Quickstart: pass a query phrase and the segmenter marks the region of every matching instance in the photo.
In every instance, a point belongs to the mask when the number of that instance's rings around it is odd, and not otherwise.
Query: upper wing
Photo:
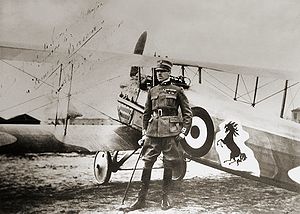
[[[22,61],[27,62],[48,63],[56,63],[58,59],[62,59],[66,58],[67,55],[63,53],[59,53],[56,51],[52,50],[48,50],[40,48],[41,47],[30,45],[32,46],[26,46],[21,44],[1,43],[0,46],[0,59],[5,60]]]
[[[119,63],[120,65],[127,66],[154,67],[158,59],[157,57],[141,55],[112,52],[88,50],[81,50],[75,54],[69,53],[65,50],[60,52],[55,50],[44,50],[36,46],[24,47],[26,46],[18,46],[14,44],[0,44],[0,59],[44,63],[42,62],[55,63],[64,63],[72,57],[80,57],[101,63],[104,61],[110,60],[114,63]],[[211,69],[216,71],[230,73],[241,74],[245,75],[273,77],[275,78],[287,80],[300,80],[300,74],[298,71],[256,67],[237,65],[214,63],[210,62],[194,61],[170,58],[174,65],[187,66]]]
[[[292,70],[284,70],[268,68],[256,67],[237,65],[225,64],[209,62],[195,61],[186,60],[171,58],[167,58],[175,65],[182,66],[186,66],[210,69],[220,72],[238,74],[254,76],[263,77],[269,77],[286,80],[291,80],[300,81],[300,72]],[[126,66],[155,67],[157,62],[160,58],[152,56],[141,55],[118,53],[114,52],[100,52],[98,51],[95,53],[102,57],[98,59],[104,59],[111,60],[114,62],[120,63],[120,65]],[[101,60],[98,61],[101,63]]]
[[[285,80],[300,80],[300,74],[298,71],[288,70],[283,70],[267,68],[256,67],[246,66],[236,65],[224,64],[207,62],[193,61],[171,59],[174,65],[179,65],[197,67],[210,69],[221,72],[240,74],[244,75],[259,76],[272,77]]]
[[[103,64],[110,64],[120,68],[129,68],[135,66],[153,68],[156,64],[158,57],[132,54],[86,50],[82,49],[73,53],[53,51],[44,50],[37,47],[19,47],[11,45],[7,45],[0,44],[0,60],[13,60],[42,63],[45,62],[54,64],[54,68],[57,68],[57,63],[69,63],[71,59],[78,65],[83,67],[74,73],[78,81],[73,86],[79,90],[89,85],[91,86],[109,78],[110,73],[115,76],[124,74],[124,70],[117,71],[110,67],[100,66]],[[44,70],[38,69],[32,69],[25,74],[21,72],[15,73],[14,78],[9,71],[3,70],[1,75],[2,79],[2,87],[0,91],[1,98],[0,107],[0,117],[8,118],[28,112],[32,112],[32,108],[36,113],[45,106],[49,107],[52,116],[55,115],[55,110],[57,101],[57,97],[54,93],[57,89],[58,76],[51,75],[60,69],[50,69],[45,68]],[[169,58],[175,65],[182,66],[188,66],[211,69],[221,72],[258,76],[263,76],[287,80],[300,81],[300,76],[299,72],[285,70],[281,70],[234,65],[221,64],[215,63],[174,59]],[[64,94],[61,93],[64,98],[62,103],[67,101],[68,85],[67,83],[70,79],[66,70],[65,75]],[[36,85],[33,76],[39,76],[42,81]],[[89,101],[93,98],[84,95],[80,96]],[[34,74],[25,79],[23,75]],[[84,66],[92,63],[92,66],[84,67]],[[27,88],[32,89],[28,94]],[[51,80],[50,77],[51,76],[53,84],[49,84]],[[88,73],[89,69],[95,70]],[[45,114],[42,115],[36,118],[41,118]],[[42,79],[41,76],[47,77]],[[47,87],[40,87],[42,85]],[[118,75],[116,72],[120,72]],[[107,77],[102,76],[107,75]]]

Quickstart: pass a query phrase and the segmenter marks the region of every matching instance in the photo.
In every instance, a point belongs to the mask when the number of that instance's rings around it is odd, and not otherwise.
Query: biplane
[[[60,52],[53,49],[15,46],[8,44],[0,44],[0,56],[1,62],[14,67],[16,72],[12,74],[1,70],[1,79],[7,79],[1,83],[1,99],[0,114],[2,118],[0,128],[0,153],[19,152],[67,152],[71,151],[90,152],[97,152],[94,161],[94,171],[96,179],[100,184],[108,182],[113,172],[117,172],[122,166],[139,148],[137,141],[141,138],[142,117],[147,90],[157,84],[156,75],[154,68],[159,56],[143,56],[147,35],[145,31],[140,37],[132,54],[93,51],[81,49],[82,45],[77,49],[65,52]],[[182,179],[186,171],[186,158],[230,173],[271,184],[295,191],[300,191],[300,124],[282,118],[265,117],[265,112],[261,113],[255,107],[257,103],[257,93],[261,90],[258,83],[261,78],[275,78],[280,79],[286,84],[280,92],[286,94],[287,90],[298,83],[300,76],[297,72],[195,61],[181,60],[169,58],[177,69],[172,75],[171,79],[173,83],[184,88],[192,106],[193,118],[191,130],[181,145],[185,158],[174,172],[173,179]],[[112,77],[103,77],[106,71],[92,67],[107,61],[131,68],[129,73],[125,71],[128,81],[121,84],[117,97],[116,111],[118,118],[111,117],[96,106],[96,102],[106,102],[107,97],[98,97],[98,92],[89,93],[92,87],[107,78],[111,81]],[[203,86],[204,74],[213,72],[223,75],[230,74],[235,81],[232,100],[225,103],[223,96],[213,96],[210,90]],[[255,78],[254,88],[251,92],[253,96],[248,105],[237,101],[242,100],[241,83],[244,76],[251,76]],[[24,124],[8,124],[17,116],[30,117],[39,119],[37,112],[42,109],[47,119],[51,118],[55,119],[39,124]],[[91,110],[104,114],[116,123],[108,125],[96,125],[83,119]],[[19,61],[32,62],[38,68],[27,70],[15,65]],[[38,73],[42,64],[48,65],[46,72]],[[75,107],[75,100],[84,107]],[[120,159],[120,151],[128,151],[123,155]],[[206,99],[200,94],[209,93]],[[78,124],[70,124],[78,118]],[[284,112],[284,97],[281,112]],[[294,83],[288,84],[291,79]],[[89,62],[94,65],[89,67]]]

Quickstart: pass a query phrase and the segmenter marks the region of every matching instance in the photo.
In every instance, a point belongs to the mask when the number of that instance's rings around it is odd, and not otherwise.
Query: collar
[[[160,85],[164,85],[162,86],[166,85],[170,85],[171,83],[170,76],[169,78],[161,82],[160,81]]]

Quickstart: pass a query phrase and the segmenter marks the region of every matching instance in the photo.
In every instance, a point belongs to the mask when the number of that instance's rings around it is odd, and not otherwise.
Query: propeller
[[[141,55],[143,54],[144,49],[147,37],[147,31],[144,31],[139,38],[137,42],[134,50],[134,54]],[[138,72],[139,67],[135,66],[132,66],[130,72],[130,77],[131,77],[135,76]]]

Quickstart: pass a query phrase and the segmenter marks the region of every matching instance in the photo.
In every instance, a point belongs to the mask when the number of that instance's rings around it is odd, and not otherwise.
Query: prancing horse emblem
[[[239,165],[239,163],[247,159],[247,157],[245,153],[241,153],[241,151],[240,149],[235,142],[234,139],[235,136],[239,135],[237,127],[238,124],[237,124],[234,122],[231,121],[225,125],[225,133],[227,133],[227,134],[224,139],[220,139],[216,142],[218,146],[218,142],[222,142],[220,144],[223,148],[222,143],[226,145],[231,152],[230,155],[230,159],[224,161],[224,163],[230,161],[232,161],[228,164],[231,164],[235,162]]]

